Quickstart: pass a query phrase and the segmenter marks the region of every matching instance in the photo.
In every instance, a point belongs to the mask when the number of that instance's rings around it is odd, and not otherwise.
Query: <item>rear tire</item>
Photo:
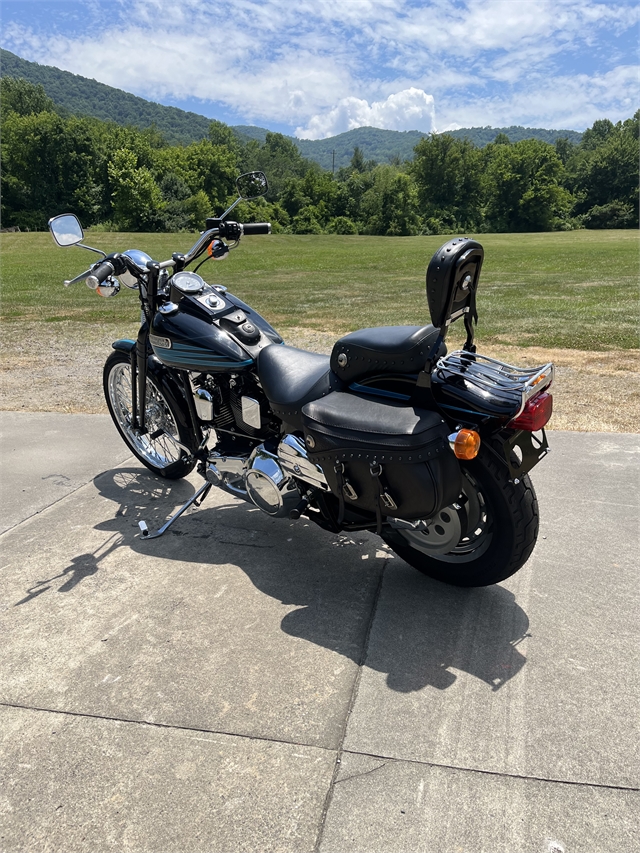
[[[134,454],[146,467],[156,474],[167,479],[179,479],[187,475],[195,467],[195,460],[189,460],[186,453],[172,438],[189,447],[194,447],[194,438],[185,425],[185,418],[179,403],[158,378],[149,372],[147,376],[146,403],[145,413],[147,434],[139,435],[132,425],[131,368],[130,356],[120,351],[114,351],[107,359],[103,373],[103,383],[105,398],[112,418],[119,432]],[[152,435],[160,430],[164,432],[152,439]]]
[[[523,475],[519,483],[510,482],[507,468],[485,446],[475,460],[461,463],[466,501],[459,507],[448,507],[439,514],[445,521],[436,520],[429,525],[429,533],[396,529],[384,533],[383,538],[400,557],[419,571],[435,579],[454,586],[473,587],[495,584],[511,576],[521,568],[530,556],[536,543],[539,524],[538,505],[534,489],[528,475]],[[446,541],[447,531],[461,531],[461,536],[446,554],[431,553],[440,532],[440,542]]]

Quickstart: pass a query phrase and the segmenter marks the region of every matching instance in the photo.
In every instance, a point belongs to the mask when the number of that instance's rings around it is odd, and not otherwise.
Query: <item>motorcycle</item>
[[[534,548],[538,531],[538,504],[528,472],[549,452],[544,428],[552,413],[553,364],[522,369],[479,354],[474,343],[477,289],[485,251],[477,241],[463,237],[447,240],[432,257],[426,273],[426,295],[432,323],[425,326],[391,326],[357,330],[337,340],[329,357],[287,346],[269,322],[220,284],[207,284],[197,271],[206,260],[223,258],[247,236],[271,233],[270,223],[239,223],[226,218],[240,201],[258,198],[269,189],[263,172],[252,172],[237,178],[238,198],[222,215],[211,219],[191,249],[159,263],[137,248],[108,254],[83,244],[84,232],[75,214],[63,214],[48,221],[51,233],[58,246],[78,245],[103,257],[65,285],[82,281],[102,297],[114,297],[123,285],[138,291],[142,312],[137,340],[116,340],[104,367],[104,394],[114,424],[135,456],[157,476],[178,480],[196,468],[205,482],[155,533],[139,522],[142,539],[158,538],[192,505],[199,506],[214,486],[279,519],[309,519],[331,532],[375,531],[401,559],[433,579],[459,586],[485,586],[506,579],[523,566]],[[463,348],[449,353],[445,341],[450,324],[462,318],[467,335]]]

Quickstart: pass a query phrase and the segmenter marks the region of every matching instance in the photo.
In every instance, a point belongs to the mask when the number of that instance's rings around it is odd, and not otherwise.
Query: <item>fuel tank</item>
[[[166,365],[178,369],[211,373],[234,372],[251,369],[260,350],[266,346],[283,343],[282,339],[264,318],[239,299],[226,291],[224,287],[206,284],[200,277],[192,273],[180,273],[173,277],[179,281],[171,284],[168,301],[161,305],[153,318],[149,339],[155,355]],[[185,278],[183,283],[178,276]]]

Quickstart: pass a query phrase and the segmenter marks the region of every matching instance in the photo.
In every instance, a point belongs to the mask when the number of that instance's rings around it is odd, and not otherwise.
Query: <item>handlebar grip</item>
[[[242,226],[244,235],[252,235],[271,234],[271,223],[263,222],[265,223],[247,223]]]
[[[110,276],[115,272],[115,267],[110,261],[104,261],[92,271],[85,281],[90,288],[95,289],[101,284]]]

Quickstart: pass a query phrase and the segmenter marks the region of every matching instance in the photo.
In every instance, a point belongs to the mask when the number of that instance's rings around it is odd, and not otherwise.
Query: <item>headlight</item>
[[[151,257],[142,251],[135,249],[129,249],[123,253],[139,270],[141,275],[146,275],[147,269],[146,263],[153,260]],[[127,270],[119,276],[121,282],[126,286],[134,289],[139,286],[139,278]]]
[[[119,274],[119,278],[122,284],[123,284],[129,288],[134,289],[139,288],[139,280],[132,274],[127,270],[123,273]]]

